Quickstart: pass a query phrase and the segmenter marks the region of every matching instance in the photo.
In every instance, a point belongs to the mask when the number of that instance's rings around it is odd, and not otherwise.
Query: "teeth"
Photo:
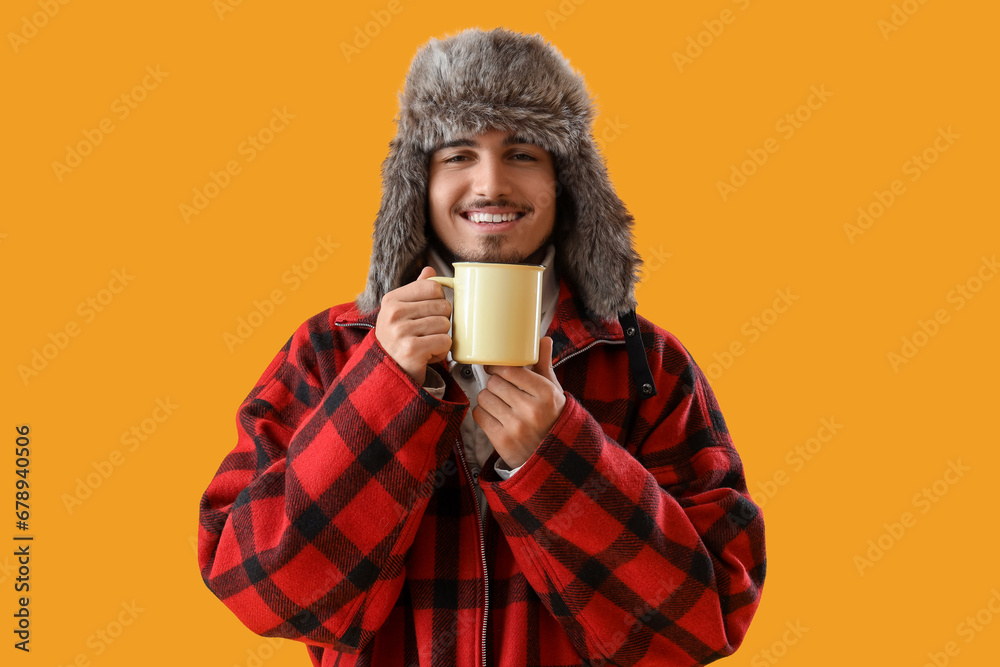
[[[474,213],[469,213],[468,216],[471,221],[478,223],[496,223],[510,221],[518,218],[519,214],[515,213],[504,214]]]

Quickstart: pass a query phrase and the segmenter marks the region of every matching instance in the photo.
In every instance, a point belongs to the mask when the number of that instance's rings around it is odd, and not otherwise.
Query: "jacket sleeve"
[[[378,344],[372,330],[337,331],[328,317],[316,316],[297,331],[265,371],[258,384],[237,411],[237,446],[226,456],[201,500],[198,556],[203,579],[209,588],[255,633],[333,646],[340,651],[357,652],[383,623],[396,601],[404,580],[404,559],[433,489],[433,473],[447,458],[468,404],[436,400],[415,384]],[[353,347],[343,341],[353,335]]]
[[[557,423],[516,476],[504,482],[492,477],[483,480],[488,501],[532,587],[566,632],[580,655],[592,664],[634,665],[639,664],[702,665],[732,653],[740,645],[758,604],[765,573],[764,528],[759,508],[749,499],[741,463],[705,377],[678,341],[659,350],[659,370],[653,365],[659,395],[642,402],[627,448],[618,444],[571,394]]]

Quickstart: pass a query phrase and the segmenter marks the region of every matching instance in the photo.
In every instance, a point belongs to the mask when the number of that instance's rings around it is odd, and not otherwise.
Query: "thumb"
[[[428,278],[436,275],[435,270],[429,266],[425,266],[421,271],[417,279],[420,280]]]
[[[558,384],[552,365],[552,350],[553,344],[551,338],[547,336],[539,339],[539,358],[537,363],[532,367],[535,372]]]

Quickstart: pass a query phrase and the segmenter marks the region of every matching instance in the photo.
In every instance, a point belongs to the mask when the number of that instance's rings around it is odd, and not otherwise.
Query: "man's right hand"
[[[380,345],[404,370],[419,385],[424,385],[427,365],[446,359],[452,343],[449,335],[451,306],[446,299],[441,285],[426,278],[436,275],[432,267],[424,267],[416,281],[393,290],[383,297],[375,328],[375,335]]]

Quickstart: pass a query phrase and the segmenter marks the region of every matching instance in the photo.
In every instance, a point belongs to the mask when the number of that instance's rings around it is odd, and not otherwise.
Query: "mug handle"
[[[454,289],[455,280],[453,277],[439,276],[433,276],[426,279],[434,281],[444,286],[449,288]]]

